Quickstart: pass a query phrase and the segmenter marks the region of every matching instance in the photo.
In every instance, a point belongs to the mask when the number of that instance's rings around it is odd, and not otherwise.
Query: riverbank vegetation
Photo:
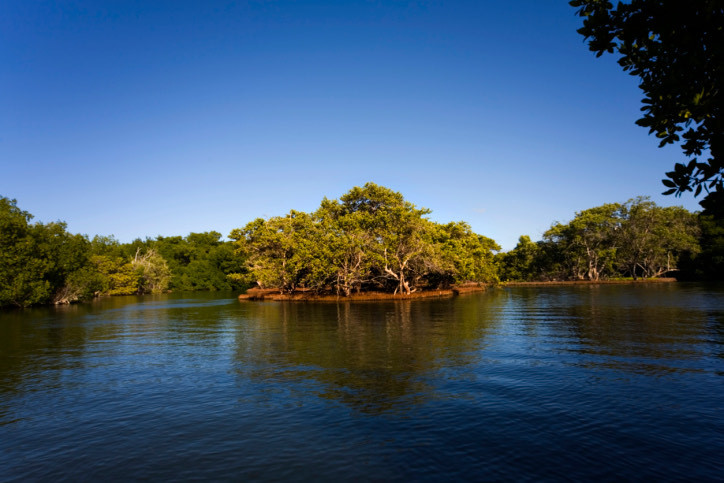
[[[92,240],[86,236],[68,233],[66,224],[61,222],[31,223],[32,215],[20,209],[14,201],[0,196],[0,306],[27,306],[39,304],[59,304],[76,302],[97,296],[154,293],[169,290],[225,290],[242,288],[226,275],[238,269],[242,262],[229,242],[221,241],[221,234],[216,232],[192,233],[185,237],[164,237],[121,243],[112,237],[95,236]]]
[[[504,253],[494,240],[476,233],[463,221],[439,223],[429,219],[430,210],[416,207],[399,193],[371,182],[334,200],[324,198],[315,212],[290,211],[287,215],[254,220],[232,231],[225,242],[219,232],[193,233],[186,236],[146,238],[123,243],[111,237],[71,234],[64,222],[32,223],[32,215],[20,209],[14,200],[0,197],[0,307],[69,303],[105,295],[141,294],[177,290],[241,290],[252,287],[285,295],[307,293],[345,297],[363,293],[410,295],[432,290],[446,290],[466,283],[493,284],[502,281],[556,281],[638,279],[673,275],[680,279],[719,280],[724,266],[724,213],[717,211],[722,204],[702,202],[702,213],[691,213],[681,207],[660,207],[645,197],[603,205],[578,212],[569,223],[554,222],[538,242],[522,235],[516,248]]]
[[[498,255],[497,260],[501,279],[505,281],[585,280],[595,281],[614,278],[652,278],[681,271],[682,267],[691,272],[694,258],[701,252],[700,242],[701,230],[699,217],[680,207],[660,207],[646,198],[639,197],[622,204],[616,203],[606,204],[576,213],[575,217],[568,223],[555,223],[543,235],[543,239],[535,244],[528,236],[521,236],[517,245],[513,250]]]
[[[473,232],[466,222],[435,223],[427,218],[430,210],[418,208],[399,193],[373,183],[368,183],[361,187],[355,187],[337,200],[324,199],[314,213],[291,211],[285,216],[254,220],[242,228],[232,231],[230,237],[246,260],[251,279],[261,288],[278,288],[281,293],[291,293],[302,289],[348,296],[354,293],[377,291],[408,295],[424,289],[448,288],[453,284],[465,282],[497,282],[497,276],[493,252],[501,249],[493,240]]]

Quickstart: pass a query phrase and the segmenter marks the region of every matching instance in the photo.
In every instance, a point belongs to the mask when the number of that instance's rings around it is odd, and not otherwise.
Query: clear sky
[[[537,240],[553,221],[569,221],[576,211],[645,194],[661,205],[681,205],[693,211],[699,208],[694,197],[663,197],[661,179],[683,156],[679,147],[658,148],[657,140],[635,124],[641,105],[637,79],[622,72],[613,55],[596,58],[576,31],[581,22],[564,0],[379,1],[371,0],[285,1],[9,0],[0,2],[0,194],[14,199],[41,222],[65,220],[71,233],[114,235],[120,240],[215,230],[225,235],[255,218],[282,215],[291,209],[314,211],[323,197],[334,198],[369,180],[400,192],[412,203],[432,209],[431,219],[444,222],[462,219],[509,250],[523,233]]]

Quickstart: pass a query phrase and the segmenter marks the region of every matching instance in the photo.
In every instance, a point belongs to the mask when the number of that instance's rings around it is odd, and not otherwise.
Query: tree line
[[[642,117],[635,122],[659,139],[659,147],[678,144],[688,160],[675,164],[662,181],[667,190],[662,194],[679,196],[688,191],[696,196],[706,194],[700,204],[704,209],[699,217],[701,252],[688,267],[690,276],[709,279],[720,279],[724,262],[724,136],[724,89],[724,17],[724,0],[708,0],[697,2],[665,2],[654,0],[635,0],[624,2],[613,2],[597,0],[570,0],[569,4],[577,9],[576,14],[584,21],[577,31],[587,40],[589,49],[599,57],[606,53],[617,54],[617,61],[624,71],[637,78],[644,96],[641,107]]]
[[[355,187],[337,200],[323,199],[318,209],[311,214],[293,210],[286,215],[265,219],[259,218],[238,229],[233,230],[230,235],[238,251],[247,261],[248,280],[262,287],[277,288],[284,293],[298,290],[331,291],[344,296],[370,290],[407,294],[427,288],[444,287],[465,281],[482,282],[497,282],[494,253],[501,249],[492,239],[474,233],[466,222],[436,223],[427,218],[430,210],[416,207],[399,193],[373,183],[368,183],[361,187]]]
[[[64,222],[31,223],[32,215],[18,207],[15,200],[0,197],[0,307],[71,303],[103,295],[118,295],[156,293],[171,290],[226,290],[242,288],[239,282],[226,276],[232,272],[238,272],[243,261],[235,252],[230,242],[222,241],[220,232],[192,233],[185,237],[164,237],[121,243],[112,237],[96,236],[90,240],[86,235],[70,234]]]
[[[690,272],[693,268],[693,262],[701,252],[701,224],[698,216],[680,207],[659,207],[647,198],[641,197],[623,203],[606,204],[576,213],[574,219],[567,223],[554,223],[543,235],[543,239],[534,244],[527,235],[520,237],[518,244],[513,250],[498,255],[497,260],[502,280],[526,281],[563,280],[588,280],[593,281],[612,278],[652,278],[667,274],[675,274],[683,269]]]
[[[242,290],[252,285],[288,293],[301,290],[335,293],[344,296],[367,291],[407,294],[426,289],[444,288],[465,282],[494,283],[501,281],[596,280],[627,277],[634,279],[671,275],[691,279],[720,279],[724,263],[724,217],[719,203],[702,201],[703,212],[694,214],[680,207],[660,207],[642,196],[624,203],[610,203],[578,212],[569,223],[554,223],[537,243],[523,235],[514,249],[504,253],[494,240],[474,232],[466,222],[437,223],[429,219],[429,209],[416,207],[396,191],[372,183],[352,189],[335,201],[324,198],[317,209],[310,213],[293,210],[283,216],[256,219],[230,233],[228,242],[218,232],[192,233],[186,236],[159,237],[122,243],[111,237],[70,234],[64,222],[31,223],[32,215],[19,209],[15,201],[0,196],[0,307],[74,302],[104,295],[142,294],[176,290]]]

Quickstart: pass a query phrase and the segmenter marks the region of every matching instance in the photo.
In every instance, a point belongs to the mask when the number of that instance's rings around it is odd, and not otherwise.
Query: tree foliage
[[[574,219],[567,223],[555,223],[544,233],[542,242],[533,244],[528,237],[522,237],[514,250],[498,256],[502,280],[597,280],[617,277],[650,278],[677,271],[682,257],[689,259],[700,253],[699,240],[700,230],[697,216],[680,207],[660,207],[645,197],[639,197],[622,204],[618,203],[606,204],[576,213]]]
[[[492,252],[499,249],[495,242],[472,232],[466,223],[437,224],[425,217],[431,212],[409,202],[399,193],[373,183],[368,183],[361,187],[356,187],[336,200],[323,199],[319,208],[312,214],[292,211],[286,216],[254,220],[242,228],[232,231],[230,238],[236,241],[237,249],[245,258],[253,281],[264,287],[274,287],[285,293],[300,289],[324,290],[328,288],[346,297],[355,291],[378,290],[407,294],[423,288],[443,286],[462,281],[496,281],[497,277]]]
[[[33,216],[18,208],[15,200],[2,197],[0,201],[0,282],[0,305],[14,305],[23,306],[44,302],[50,298],[52,289],[49,282],[43,278],[47,270],[47,263],[39,257],[34,256],[35,246],[35,241],[29,221]]]
[[[640,87],[644,93],[642,116],[636,123],[647,128],[660,139],[660,146],[680,142],[684,154],[692,159],[686,163],[677,163],[663,183],[669,188],[664,194],[678,194],[694,190],[697,197],[703,190],[723,191],[724,157],[723,87],[724,83],[724,0],[677,1],[635,0],[614,4],[607,0],[571,0],[570,5],[578,8],[577,12],[583,19],[583,27],[578,30],[589,42],[589,48],[599,56],[616,51],[621,55],[618,62],[625,71],[640,78]]]
[[[169,290],[228,290],[242,287],[241,281],[229,275],[240,271],[243,261],[228,241],[222,241],[219,232],[192,233],[185,237],[160,237],[123,244],[111,237],[96,236],[91,241],[86,236],[68,233],[65,222],[31,223],[32,215],[18,208],[15,200],[0,197],[0,306],[25,306],[54,303],[59,304],[75,302],[101,295],[119,295],[153,293]]]
[[[702,202],[705,210],[699,217],[679,207],[662,208],[642,197],[623,203],[607,204],[576,213],[570,223],[554,223],[537,244],[522,235],[515,249],[503,254],[494,240],[475,233],[466,222],[436,223],[427,218],[431,210],[416,207],[397,192],[371,183],[353,189],[336,200],[323,199],[318,209],[310,214],[293,210],[284,216],[255,220],[229,234],[232,241],[223,241],[219,232],[191,233],[186,236],[148,238],[122,243],[112,237],[88,237],[69,233],[64,222],[31,223],[32,215],[18,208],[16,201],[0,196],[0,307],[75,302],[96,296],[152,293],[170,290],[217,290],[240,289],[252,284],[288,292],[298,290],[333,291],[345,297],[355,292],[374,290],[405,294],[467,282],[495,282],[499,280],[596,280],[612,277],[654,277],[677,270],[683,263],[692,275],[704,278],[721,278],[724,246],[723,204],[709,197]],[[715,192],[710,196],[724,196],[724,192]]]
[[[544,240],[551,242],[560,248],[567,255],[564,259],[571,277],[577,280],[599,280],[602,276],[606,276],[611,272],[617,247],[616,235],[621,223],[620,212],[622,208],[620,204],[606,204],[601,206],[578,212],[572,221],[566,224],[556,223],[544,234]]]
[[[721,281],[724,276],[724,190],[710,194],[706,199],[702,200],[701,204],[704,209],[699,217],[701,232],[700,242],[701,246],[701,252],[691,264],[691,277],[695,279],[714,280]]]
[[[541,276],[536,265],[541,257],[541,246],[531,241],[529,235],[523,235],[519,237],[518,243],[514,249],[508,252],[498,254],[496,258],[496,262],[499,268],[500,275],[500,279],[504,281],[533,281]]]
[[[241,283],[229,278],[229,274],[236,273],[244,262],[235,252],[231,242],[221,240],[222,236],[219,232],[211,231],[200,233],[191,233],[185,237],[176,236],[170,237],[159,236],[154,240],[147,240],[144,244],[145,249],[154,249],[167,262],[170,272],[169,288],[173,290],[195,291],[200,290],[232,290],[244,287]]]
[[[0,306],[10,305],[23,306],[53,302],[65,302],[78,300],[84,293],[83,273],[88,261],[88,240],[84,237],[67,233],[65,224],[60,222],[47,224],[37,223],[31,224],[32,215],[18,208],[15,200],[0,197]]]
[[[636,279],[640,276],[647,278],[659,276],[676,268],[680,255],[686,253],[693,255],[699,253],[699,229],[697,218],[681,207],[660,207],[646,198],[639,197],[626,203],[621,210],[621,228],[618,234],[616,261],[618,270]]]

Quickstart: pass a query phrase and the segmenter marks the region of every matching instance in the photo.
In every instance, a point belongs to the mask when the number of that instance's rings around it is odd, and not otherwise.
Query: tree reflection
[[[498,294],[491,292],[481,296],[463,297],[452,299],[421,301],[301,304],[297,303],[249,304],[248,315],[251,323],[256,324],[253,333],[248,330],[240,331],[237,338],[237,370],[239,375],[256,382],[285,384],[287,397],[295,386],[301,391],[314,391],[323,399],[339,402],[360,412],[375,413],[406,410],[423,401],[435,397],[436,388],[429,375],[439,370],[470,365],[478,358],[486,334],[494,320],[485,308]]]
[[[710,351],[706,334],[707,319],[705,310],[692,305],[697,299],[674,284],[662,284],[658,286],[612,285],[520,289],[515,292],[515,303],[528,330],[541,337],[559,341],[553,349],[559,352],[579,354],[574,363],[583,367],[612,369],[626,373],[661,375],[700,370],[689,362],[684,366],[677,363],[683,360],[690,361],[705,357]]]
[[[45,391],[49,394],[60,387],[71,388],[85,384],[82,377],[100,367],[110,366],[120,362],[140,366],[158,364],[158,360],[166,353],[170,360],[178,362],[188,354],[199,359],[214,355],[225,342],[226,331],[223,325],[234,319],[228,314],[228,307],[238,310],[235,298],[221,299],[218,294],[194,294],[192,298],[184,298],[184,294],[163,294],[151,296],[122,296],[97,299],[87,304],[42,307],[0,311],[0,423],[15,417],[9,414],[12,399],[33,393],[39,394]],[[94,388],[129,382],[122,380],[112,380],[112,376],[105,373],[94,384]],[[123,353],[129,347],[133,347],[133,358]],[[179,347],[194,347],[194,351],[181,351]],[[123,371],[116,371],[116,377],[122,377]]]

